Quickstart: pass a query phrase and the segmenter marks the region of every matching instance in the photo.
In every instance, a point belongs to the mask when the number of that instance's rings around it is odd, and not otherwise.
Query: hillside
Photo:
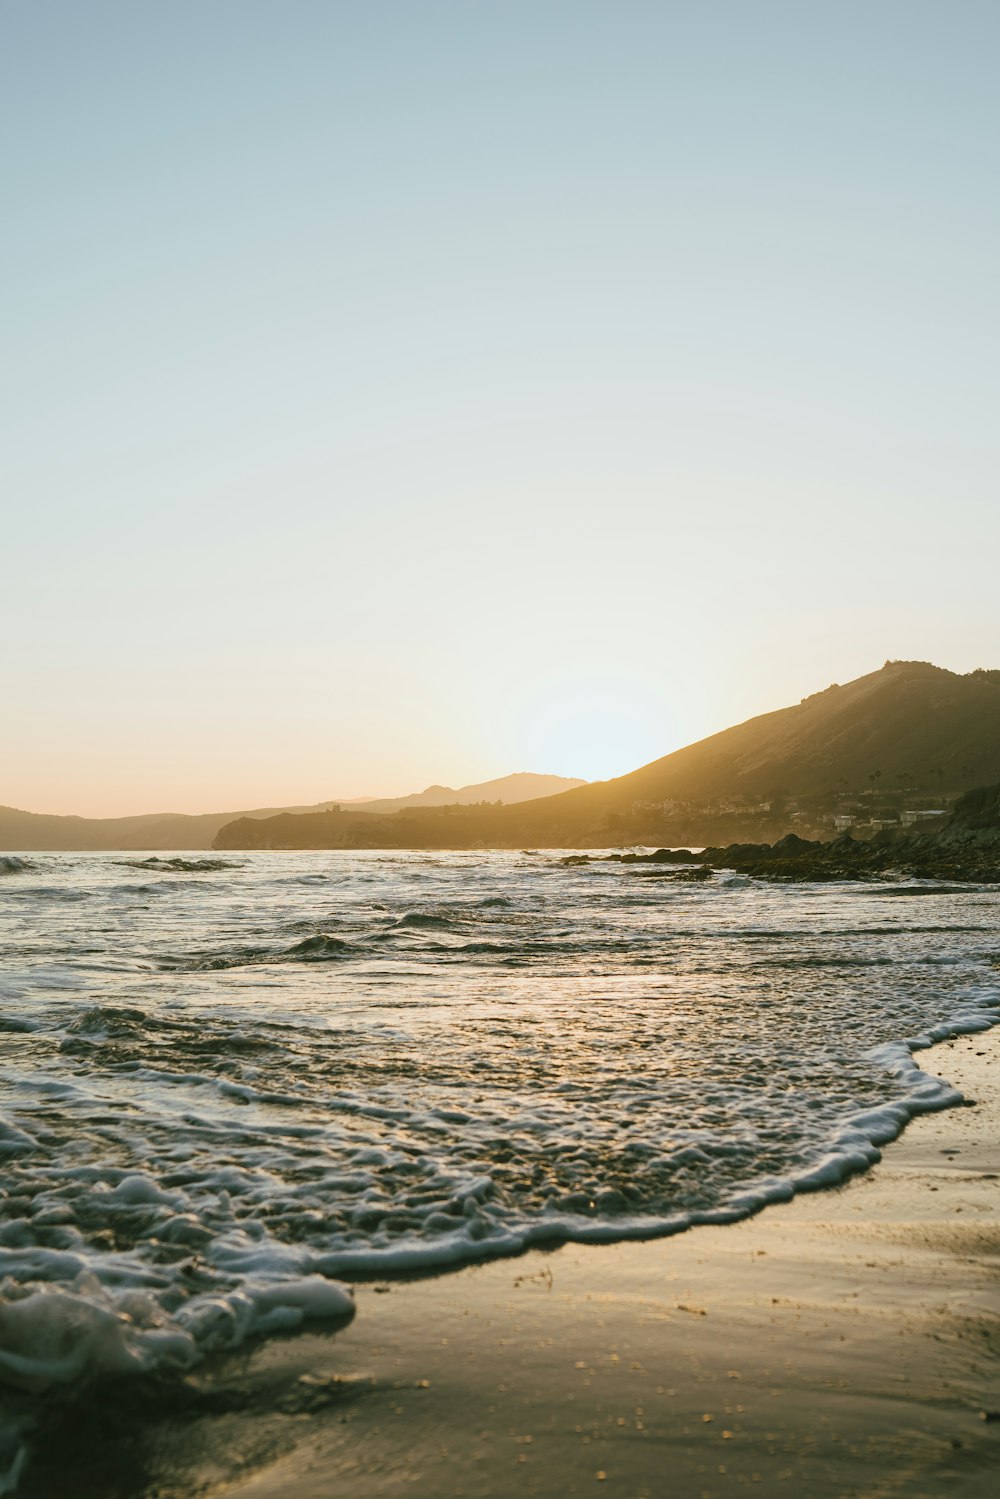
[[[763,803],[778,821],[840,801],[856,802],[908,794],[942,802],[969,788],[1000,779],[1000,671],[976,671],[963,676],[922,662],[895,662],[845,685],[834,685],[787,708],[765,714],[696,743],[615,780],[593,784],[534,807],[531,822],[537,830],[582,827],[594,830],[611,816],[632,825],[661,818],[702,821],[715,816],[764,815]]]
[[[927,807],[945,804],[970,787],[1000,781],[1000,671],[976,671],[963,676],[923,662],[893,662],[846,685],[834,685],[790,707],[762,715],[675,752],[618,779],[593,783],[521,806],[408,810],[375,832],[358,814],[343,814],[335,823],[325,814],[221,830],[217,847],[443,847],[598,846],[615,843],[719,843],[748,834],[772,838],[797,827],[832,828],[834,815],[843,808],[868,818],[885,809],[897,816],[902,802]]]
[[[330,801],[308,806],[276,807],[202,814],[157,813],[106,819],[38,814],[0,805],[0,848],[19,851],[179,850],[210,849],[221,828],[237,820],[254,821],[291,815],[318,816],[341,804]],[[390,814],[406,807],[502,801],[509,804],[551,794],[557,790],[585,785],[581,781],[555,776],[521,773],[457,789],[434,786],[412,796],[388,800],[367,800],[343,805],[369,813]]]

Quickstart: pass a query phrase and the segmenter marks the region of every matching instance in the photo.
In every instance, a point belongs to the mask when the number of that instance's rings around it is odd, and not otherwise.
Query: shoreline
[[[224,1499],[325,1499],[329,1494],[417,1496],[606,1495],[722,1499],[745,1490],[824,1499],[993,1494],[1000,1457],[997,1363],[1000,1344],[1000,1027],[940,1042],[919,1057],[978,1105],[917,1115],[871,1170],[725,1226],[698,1226],[676,1236],[608,1245],[566,1244],[422,1278],[356,1285],[357,1318],[344,1330],[312,1329],[240,1352],[187,1380],[185,1403],[142,1414],[116,1435],[114,1411],[93,1428],[93,1412],[70,1419],[85,1447],[60,1485],[59,1464],[41,1457],[25,1472],[24,1497],[176,1498],[209,1492]]]

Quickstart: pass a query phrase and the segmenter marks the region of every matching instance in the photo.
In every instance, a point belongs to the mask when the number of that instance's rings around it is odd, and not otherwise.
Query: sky
[[[221,810],[403,792],[529,770],[595,778],[623,773],[715,730],[904,657],[960,670],[1000,665],[998,450],[1000,219],[1000,7],[987,0],[215,0],[8,0],[0,12],[1,293],[4,353],[0,410],[0,803],[38,811],[114,815],[156,810]]]

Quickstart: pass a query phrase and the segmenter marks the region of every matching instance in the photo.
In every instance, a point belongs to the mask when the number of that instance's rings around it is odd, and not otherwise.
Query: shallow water
[[[992,1024],[1000,1004],[1000,891],[949,886],[764,885],[723,873],[699,884],[679,883],[653,866],[563,866],[557,853],[377,853],[33,855],[5,859],[0,895],[0,1381],[27,1391],[73,1382],[91,1371],[188,1364],[210,1349],[350,1308],[329,1277],[375,1275],[513,1253],[533,1242],[653,1235],[729,1219],[864,1167],[914,1112],[959,1101],[950,1087],[920,1072],[910,1051],[948,1033]]]

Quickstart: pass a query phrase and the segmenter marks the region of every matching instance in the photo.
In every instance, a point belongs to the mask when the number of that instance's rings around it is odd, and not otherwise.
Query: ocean
[[[723,871],[693,883],[667,864],[564,864],[561,852],[28,854],[0,860],[0,1386],[27,1396],[81,1386],[106,1374],[190,1369],[208,1354],[352,1310],[349,1282],[515,1254],[531,1245],[661,1236],[704,1223],[725,1223],[866,1168],[913,1114],[962,1102],[950,1084],[921,1070],[921,1052],[937,1038],[990,1026],[1000,1017],[1000,891],[929,884],[764,884]],[[17,1464],[24,1401],[0,1438],[0,1472]]]

